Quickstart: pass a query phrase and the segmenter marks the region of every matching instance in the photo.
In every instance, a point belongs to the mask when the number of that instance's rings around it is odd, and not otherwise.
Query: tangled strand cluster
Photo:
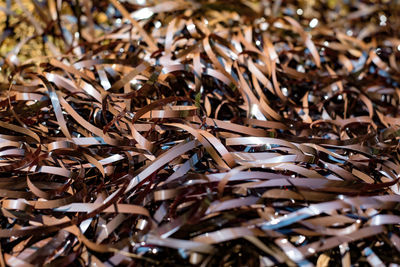
[[[115,0],[99,1],[15,0],[0,4],[0,185],[0,225],[0,266],[186,266],[190,264],[202,266],[352,266],[400,264],[399,163],[400,40],[398,31],[400,7],[397,2],[361,1],[269,1],[191,0],[163,1]]]

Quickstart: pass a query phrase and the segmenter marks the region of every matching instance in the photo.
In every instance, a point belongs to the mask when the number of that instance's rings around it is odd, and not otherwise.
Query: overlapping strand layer
[[[338,266],[365,265],[378,266],[400,263],[399,117],[400,47],[400,5],[395,0],[388,3],[376,1],[320,1],[182,1],[104,1],[14,0],[0,4],[0,68],[0,224],[1,266],[187,266],[191,264],[205,266]]]

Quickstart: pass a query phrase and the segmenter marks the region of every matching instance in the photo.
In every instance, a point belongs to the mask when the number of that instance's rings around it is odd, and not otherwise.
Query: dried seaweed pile
[[[0,223],[1,266],[187,266],[191,264],[205,266],[355,266],[400,264],[399,113],[400,83],[400,6],[399,2],[359,1],[219,1],[169,1],[117,0],[101,1],[15,0],[2,3],[0,9],[0,181],[1,208]]]

